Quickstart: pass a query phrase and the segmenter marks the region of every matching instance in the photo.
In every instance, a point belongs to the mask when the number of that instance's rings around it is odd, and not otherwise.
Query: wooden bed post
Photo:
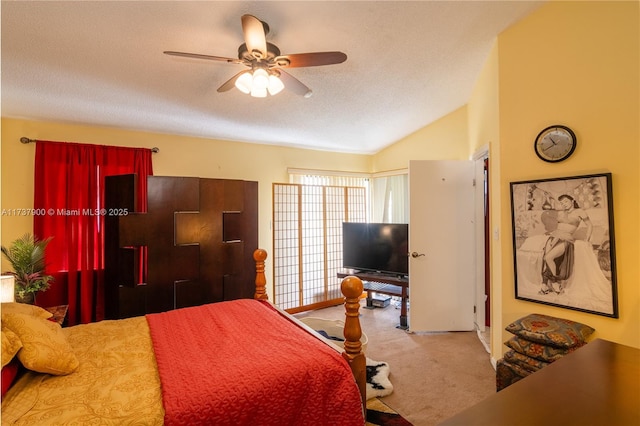
[[[267,252],[262,249],[256,249],[253,254],[253,257],[256,263],[256,269],[255,288],[254,299],[259,300],[268,300],[268,296],[266,292],[266,279],[264,271],[265,271],[265,261],[267,257]]]
[[[344,335],[345,339],[344,346],[345,350],[342,354],[349,364],[359,388],[362,400],[364,412],[366,416],[366,358],[362,350],[361,338],[362,332],[359,319],[360,297],[363,292],[363,284],[359,277],[351,276],[347,276],[342,280],[341,287],[342,294],[345,296],[345,318]]]
[[[362,345],[361,341],[362,333],[359,319],[360,297],[363,292],[363,284],[359,277],[353,276],[346,276],[341,283],[341,291],[345,298],[345,303],[344,350],[342,355],[349,365],[359,389],[362,401],[363,413],[366,418],[366,359],[365,355],[362,351]],[[265,262],[268,253],[262,249],[256,249],[253,254],[256,265],[255,292],[254,299],[261,300],[269,300],[266,291]]]

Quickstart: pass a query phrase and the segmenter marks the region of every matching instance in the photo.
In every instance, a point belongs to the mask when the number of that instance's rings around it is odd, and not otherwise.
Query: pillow
[[[504,355],[504,360],[509,363],[515,365],[519,366],[525,370],[535,372],[550,364],[549,363],[535,359],[514,351],[515,350],[509,350]]]
[[[2,347],[1,358],[2,367],[5,367],[14,357],[23,346],[22,342],[20,340],[16,334],[9,330],[3,328],[1,332],[1,343]]]
[[[34,305],[21,303],[2,303],[0,309],[1,314],[8,313],[16,313],[28,315],[46,319],[51,318],[53,314],[42,308]]]
[[[570,320],[539,314],[531,314],[513,322],[506,327],[505,330],[524,339],[534,342],[559,348],[572,348],[583,345],[587,338],[596,330],[589,326]]]
[[[64,375],[72,373],[78,367],[79,363],[62,330],[60,325],[45,319],[17,313],[2,313],[2,326],[14,332],[22,342],[23,346],[17,355],[23,366],[32,371],[57,375]]]
[[[505,342],[505,345],[517,352],[532,358],[549,363],[555,361],[584,345],[577,345],[571,348],[558,348],[537,343],[523,339],[517,336],[513,336],[512,338]]]
[[[533,373],[514,364],[510,364],[502,358],[497,361],[496,368],[496,390],[500,391],[514,383]]]
[[[12,361],[1,369],[1,396],[3,397],[10,388],[19,373],[20,365],[19,361],[17,359],[13,359]]]

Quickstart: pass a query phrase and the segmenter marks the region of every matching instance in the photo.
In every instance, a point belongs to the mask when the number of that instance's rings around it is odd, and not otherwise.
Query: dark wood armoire
[[[136,212],[136,175],[122,175],[106,177],[105,256],[105,318],[116,319],[239,298],[252,298],[254,293],[255,267],[253,252],[258,246],[258,183],[250,181],[180,177],[148,176],[147,213]]]

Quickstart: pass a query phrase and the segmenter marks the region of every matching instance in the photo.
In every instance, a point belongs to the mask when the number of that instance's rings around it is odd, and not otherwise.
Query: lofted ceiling
[[[537,8],[541,1],[256,1],[1,1],[1,116],[101,126],[217,139],[366,154],[376,152],[466,104],[481,69],[498,34]],[[289,73],[314,90],[308,99],[286,90],[273,97],[253,98],[235,89],[219,94],[217,88],[245,67],[238,64],[168,56],[162,51],[172,50],[235,58],[243,38],[241,15],[252,14],[270,25],[267,41],[276,44],[284,54],[341,50],[349,58],[342,64],[304,68],[288,68]]]

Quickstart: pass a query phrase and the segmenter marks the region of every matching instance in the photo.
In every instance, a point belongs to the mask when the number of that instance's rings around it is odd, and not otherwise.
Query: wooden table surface
[[[515,383],[464,411],[443,422],[441,426],[464,426],[485,425],[489,426],[514,425],[522,426],[577,425],[629,426],[640,425],[640,349],[634,348],[604,340],[597,339],[531,375]]]

